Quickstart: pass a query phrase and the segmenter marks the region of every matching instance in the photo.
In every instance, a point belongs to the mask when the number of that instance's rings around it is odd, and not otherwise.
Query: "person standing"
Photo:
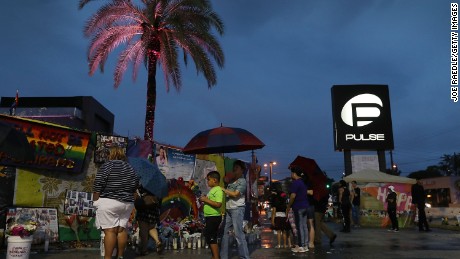
[[[217,235],[222,218],[220,209],[222,205],[223,199],[223,194],[222,190],[219,185],[220,181],[220,173],[216,171],[212,171],[207,174],[207,179],[208,185],[211,189],[206,196],[201,196],[200,201],[204,203],[203,211],[205,219],[205,224],[204,235],[206,239],[206,243],[209,244],[211,251],[212,255],[212,259],[219,259],[219,250],[217,242]]]
[[[158,229],[158,225],[160,222],[160,208],[161,202],[157,197],[141,186],[139,188],[138,199],[142,199],[144,196],[148,195],[152,196],[153,203],[148,206],[142,206],[136,207],[136,220],[138,221],[139,229],[139,236],[140,240],[139,255],[148,255],[148,243],[149,235],[155,241],[157,253],[161,254],[163,249],[163,245],[159,238]]]
[[[350,232],[350,217],[351,209],[350,192],[346,182],[344,180],[340,180],[339,185],[339,201],[342,214],[343,218],[343,229],[339,231],[341,232],[348,233]]]
[[[125,150],[119,147],[112,147],[109,152],[109,160],[100,167],[96,175],[93,186],[93,206],[97,208],[95,221],[98,228],[101,228],[105,235],[104,239],[105,259],[111,259],[113,251],[117,244],[117,257],[122,259],[127,243],[128,235],[126,231],[126,227],[132,211],[134,207],[134,196],[139,183],[139,178],[130,164],[126,162]]]
[[[386,199],[387,203],[387,210],[392,226],[389,230],[390,231],[398,232],[399,230],[398,222],[396,213],[397,209],[397,195],[394,189],[394,186],[388,186],[389,192]]]
[[[308,180],[306,183],[307,189],[307,195],[308,203],[309,205],[307,209],[307,213],[308,233],[308,246],[309,250],[314,248],[315,230],[314,217],[315,209],[313,205],[314,203],[313,193],[313,189],[311,188],[311,184]]]
[[[360,227],[360,205],[361,191],[359,187],[358,188],[357,183],[356,181],[352,181],[351,197],[352,203],[352,218],[354,226],[355,227]]]
[[[291,250],[296,253],[299,252],[304,252],[308,251],[307,241],[308,239],[307,213],[307,209],[309,206],[307,195],[307,187],[304,182],[302,178],[305,177],[305,174],[301,168],[297,167],[291,167],[291,177],[293,180],[291,184],[290,189],[289,203],[286,210],[286,214],[288,214],[291,208],[292,208],[295,219],[295,223],[297,230],[297,240],[298,244]]]
[[[337,235],[325,224],[324,219],[325,213],[327,209],[328,205],[328,201],[329,195],[326,195],[323,197],[318,201],[313,199],[314,203],[315,213],[314,212],[315,234],[314,242],[320,245],[322,239],[321,232],[325,232],[324,233],[329,239],[329,243],[331,246],[337,237]]]
[[[425,202],[426,196],[424,188],[420,179],[417,179],[417,180],[416,184],[412,185],[411,189],[412,201],[413,204],[416,204],[418,211],[418,223],[419,231],[431,231],[428,225],[427,218],[426,220],[425,206]]]
[[[228,233],[232,226],[238,246],[238,250],[240,258],[249,259],[249,253],[244,231],[243,230],[243,223],[245,211],[245,196],[247,183],[243,175],[243,174],[246,169],[246,164],[240,160],[236,160],[233,165],[233,172],[235,175],[235,180],[225,188],[221,187],[227,198],[226,203],[226,209],[224,233],[222,240],[220,255],[222,259],[228,259],[229,242]]]
[[[277,238],[278,244],[275,248],[287,248],[287,236],[288,232],[287,232],[290,228],[290,224],[287,219],[286,210],[287,206],[286,201],[287,201],[286,197],[286,193],[285,193],[278,189],[279,190],[274,190],[275,194],[273,198],[272,205],[271,222],[273,229],[277,231]],[[283,246],[281,246],[281,238],[283,238]]]

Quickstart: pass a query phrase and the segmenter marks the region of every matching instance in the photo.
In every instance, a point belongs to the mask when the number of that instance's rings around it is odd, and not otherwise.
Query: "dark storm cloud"
[[[266,147],[256,152],[261,163],[274,160],[280,162],[275,171],[286,173],[288,164],[299,154],[315,158],[323,169],[338,180],[343,169],[343,153],[333,152],[332,122],[330,89],[333,84],[388,84],[390,89],[395,145],[394,158],[404,172],[422,169],[427,165],[436,163],[435,158],[445,153],[454,153],[459,138],[452,129],[457,128],[458,106],[449,100],[449,64],[450,24],[449,1],[407,1],[369,0],[349,1],[263,0],[211,1],[216,11],[223,19],[226,29],[221,41],[226,57],[225,68],[218,71],[218,85],[209,90],[203,77],[197,75],[193,65],[183,69],[183,88],[178,94],[174,89],[166,94],[162,76],[158,74],[158,93],[155,134],[158,141],[182,147],[195,134],[202,130],[224,125],[248,129],[265,142]],[[59,0],[0,1],[0,19],[5,37],[0,43],[2,96],[12,96],[17,88],[22,96],[57,96],[92,95],[116,115],[115,132],[127,136],[143,136],[146,75],[145,69],[140,69],[137,82],[132,83],[129,70],[118,90],[113,90],[113,71],[117,55],[109,57],[104,74],[98,73],[89,78],[86,56],[88,41],[82,34],[84,23],[103,1],[92,2],[82,10],[77,10],[77,4]],[[250,152],[229,155],[250,161]]]

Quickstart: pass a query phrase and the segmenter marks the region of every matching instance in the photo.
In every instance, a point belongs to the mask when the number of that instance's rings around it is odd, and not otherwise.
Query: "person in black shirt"
[[[139,234],[140,244],[139,248],[138,255],[148,255],[148,245],[149,235],[155,241],[157,254],[158,252],[160,255],[163,249],[163,245],[159,238],[158,229],[158,224],[160,223],[160,219],[161,199],[160,199],[144,188],[141,184],[138,189],[137,197],[135,198],[142,199],[145,195],[150,195],[154,197],[153,199],[154,203],[149,206],[139,207],[136,208],[136,219],[138,223],[139,229]]]
[[[389,192],[386,199],[387,203],[387,211],[392,224],[392,228],[388,230],[391,231],[398,232],[399,230],[398,222],[396,214],[397,204],[397,195],[395,191],[394,190],[394,186],[388,186]]]
[[[324,217],[327,210],[328,204],[328,200],[329,196],[328,194],[324,196],[318,201],[314,199],[313,200],[314,208],[315,210],[314,215],[315,233],[315,237],[314,242],[318,244],[321,244],[321,238],[322,240],[321,232],[325,232],[324,233],[329,239],[329,243],[331,246],[337,237],[337,235],[328,227],[324,221]]]
[[[352,181],[352,187],[351,192],[352,198],[352,216],[354,227],[360,227],[360,219],[359,221],[360,213],[360,189],[357,185],[357,183],[356,181]]]
[[[277,231],[277,238],[278,244],[275,248],[288,248],[287,243],[288,236],[288,232],[291,228],[289,223],[287,220],[286,210],[287,204],[287,194],[278,189],[274,188],[272,191],[273,195],[271,205],[272,205],[271,222],[273,229]],[[283,247],[281,244],[281,238],[283,238]]]
[[[418,223],[419,231],[431,231],[428,225],[425,212],[425,197],[426,197],[424,188],[420,179],[417,179],[417,183],[413,185],[412,186],[411,191],[412,199],[412,203],[417,205],[418,213]]]
[[[350,195],[350,191],[348,188],[347,184],[344,180],[340,180],[339,185],[339,202],[343,217],[343,229],[339,231],[347,233],[350,232],[350,218],[351,208]]]

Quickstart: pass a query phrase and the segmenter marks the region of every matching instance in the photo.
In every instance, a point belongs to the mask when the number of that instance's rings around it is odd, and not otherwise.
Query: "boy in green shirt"
[[[219,259],[219,250],[217,242],[217,237],[218,229],[222,219],[220,208],[222,206],[223,198],[223,192],[219,185],[220,181],[220,174],[216,171],[212,171],[207,174],[208,185],[211,189],[206,196],[200,197],[200,201],[205,204],[203,209],[205,220],[205,228],[204,233],[206,240],[207,244],[210,246],[212,254],[212,259]]]

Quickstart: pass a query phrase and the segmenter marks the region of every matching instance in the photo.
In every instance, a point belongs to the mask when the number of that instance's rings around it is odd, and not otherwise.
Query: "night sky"
[[[287,166],[298,154],[313,158],[328,175],[338,180],[344,170],[342,153],[334,151],[332,124],[331,86],[345,84],[389,84],[395,147],[393,154],[395,162],[404,175],[438,163],[442,155],[459,152],[459,103],[454,103],[450,98],[450,3],[455,1],[435,0],[416,1],[368,0],[339,1],[301,0],[212,0],[213,6],[225,24],[225,33],[220,39],[226,57],[224,69],[218,71],[217,85],[209,90],[203,76],[197,74],[193,64],[183,68],[183,85],[180,93],[173,89],[167,93],[159,70],[157,74],[158,91],[154,137],[156,141],[182,147],[198,132],[223,125],[248,129],[267,145],[256,152],[260,164],[276,160],[274,180],[289,176]],[[2,32],[0,44],[0,96],[14,96],[17,88],[21,97],[64,96],[92,96],[115,114],[115,133],[130,137],[143,136],[147,77],[145,68],[141,67],[137,82],[132,82],[129,69],[117,91],[113,87],[113,73],[118,51],[112,54],[105,67],[105,72],[89,77],[86,56],[89,40],[82,35],[85,22],[101,5],[104,0],[92,2],[82,10],[78,10],[77,1],[47,0],[0,1]],[[251,152],[226,154],[230,157],[251,161]],[[375,152],[355,152],[352,154],[375,154]]]

